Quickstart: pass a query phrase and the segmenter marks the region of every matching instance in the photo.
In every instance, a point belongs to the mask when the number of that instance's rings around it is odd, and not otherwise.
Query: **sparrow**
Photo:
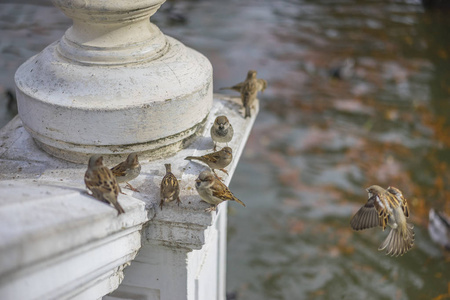
[[[432,208],[429,212],[429,218],[428,231],[432,240],[436,243],[442,246],[447,250],[450,251],[450,217],[443,212],[439,212]]]
[[[227,147],[228,146],[228,142],[230,142],[233,136],[234,132],[232,125],[229,122],[228,118],[225,116],[218,116],[215,120],[213,125],[210,130],[211,137],[214,142],[214,151],[216,151],[216,144],[219,143],[227,143]]]
[[[113,205],[116,209],[118,211],[118,215],[125,212],[121,206],[118,201],[119,187],[116,178],[113,174],[110,169],[103,165],[103,157],[100,155],[94,155],[89,158],[88,168],[85,174],[84,179],[86,186],[92,193],[93,197],[103,202],[109,203]]]
[[[197,157],[198,156],[189,156],[184,159],[187,160],[198,160],[206,164],[211,168],[215,175],[215,169],[219,169],[220,170],[228,175],[228,173],[224,168],[230,164],[232,160],[232,149],[229,147],[225,147],[220,150],[212,153]]]
[[[178,205],[182,202],[181,201],[179,197],[180,190],[179,183],[177,179],[171,171],[171,164],[166,164],[165,163],[166,173],[161,182],[160,189],[160,198],[161,200],[159,205],[162,211],[162,207],[164,203],[165,202],[169,202],[175,200],[176,200]]]
[[[231,200],[235,201],[239,203],[245,207],[245,204],[240,200],[235,197],[226,185],[221,182],[211,171],[205,170],[200,173],[198,177],[195,181],[195,185],[196,189],[202,200],[208,203],[214,205],[204,210],[207,212],[215,211],[218,205],[224,201]]]
[[[358,210],[358,211],[352,218],[350,224],[354,230],[361,230],[374,227],[381,226],[384,232],[387,224],[391,227],[391,231],[385,240],[378,249],[381,251],[386,249],[386,254],[394,256],[402,255],[412,248],[414,241],[414,236],[413,225],[408,223],[405,219],[409,217],[409,211],[407,202],[401,191],[394,187],[388,187],[386,190],[376,184],[366,189],[368,193],[368,200],[366,204]]]
[[[137,153],[132,153],[128,155],[126,160],[120,163],[111,169],[112,173],[114,174],[119,184],[125,182],[127,183],[126,187],[134,191],[138,192],[138,190],[130,185],[128,182],[134,179],[139,175],[141,170],[141,166],[139,162]]]
[[[255,70],[249,70],[247,76],[246,80],[235,85],[231,87],[221,88],[221,90],[225,89],[229,89],[234,90],[240,92],[243,105],[245,109],[245,118],[249,117],[251,116],[250,109],[257,96],[257,92],[259,91],[263,92],[267,86],[267,81],[263,79],[256,79],[257,73]]]
[[[233,90],[240,93],[241,91],[241,89],[245,83],[245,81],[243,82],[241,82],[235,85],[230,87],[224,87],[219,89],[222,90],[227,90],[225,89]],[[267,85],[267,81],[262,79],[258,79],[258,86],[259,86],[261,91],[263,92],[266,89]],[[249,73],[252,72],[255,72],[255,77],[256,75],[256,71],[254,71],[250,70]],[[249,74],[248,73],[247,78],[248,79]]]

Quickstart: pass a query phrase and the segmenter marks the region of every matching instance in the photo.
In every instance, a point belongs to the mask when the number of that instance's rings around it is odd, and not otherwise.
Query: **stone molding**
[[[210,295],[221,295],[218,299],[224,297],[225,287],[226,203],[219,205],[218,213],[207,213],[203,211],[209,205],[199,199],[194,187],[194,180],[206,166],[200,163],[185,161],[184,157],[191,155],[201,155],[212,151],[213,143],[209,135],[209,129],[217,115],[226,114],[235,129],[235,135],[229,146],[233,148],[233,162],[227,169],[230,175],[224,177],[225,183],[229,184],[245,145],[258,110],[257,102],[252,118],[244,119],[240,99],[215,95],[213,106],[203,126],[190,145],[170,157],[157,160],[140,159],[142,166],[141,175],[131,182],[140,192],[123,189],[128,195],[119,195],[119,199],[126,212],[118,217],[114,208],[104,204],[87,195],[83,180],[86,164],[80,165],[55,158],[40,150],[17,117],[0,130],[0,220],[0,299],[98,299],[115,290],[124,279],[125,285],[121,286],[114,295],[115,299],[121,299],[120,295],[135,295],[137,300],[143,295],[150,299],[173,299],[166,295],[184,295],[186,299],[192,299],[198,293],[208,295],[200,299],[209,299]],[[169,203],[159,210],[159,186],[164,173],[164,163],[172,163],[172,171],[181,182],[181,204]],[[159,268],[167,269],[167,274],[185,272],[176,284],[179,288],[173,291],[167,283],[174,280],[157,273]],[[139,279],[140,272],[144,272],[149,279],[143,283]],[[105,164],[112,166],[112,160],[105,159]],[[214,286],[207,281],[214,276]],[[158,293],[162,298],[151,298]],[[171,261],[177,262],[170,266],[166,264]]]

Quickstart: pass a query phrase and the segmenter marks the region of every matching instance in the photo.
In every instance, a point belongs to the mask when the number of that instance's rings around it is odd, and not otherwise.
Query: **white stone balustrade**
[[[209,153],[214,145],[209,136],[209,128],[217,115],[226,114],[235,129],[235,136],[229,145],[233,148],[234,160],[228,168],[230,176],[223,175],[225,182],[229,184],[256,116],[244,120],[239,100],[215,95],[213,106],[202,130],[190,146],[167,158],[150,161],[141,159],[142,167],[141,175],[131,182],[141,192],[135,192],[122,188],[129,195],[119,195],[119,200],[127,213],[117,216],[115,209],[87,195],[83,180],[86,165],[71,163],[52,157],[38,148],[29,134],[24,128],[20,119],[16,118],[0,131],[0,265],[0,299],[98,299],[112,292],[106,299],[181,299],[198,300],[225,299],[226,221],[227,203],[219,205],[218,214],[203,212],[208,205],[201,201],[195,190],[194,180],[206,166],[184,160],[185,156]],[[170,203],[159,209],[159,184],[165,173],[163,163],[171,163],[174,173],[181,182],[181,204]],[[249,209],[232,202],[239,209]],[[111,160],[106,160],[107,165],[112,165]]]
[[[206,154],[212,151],[213,143],[209,135],[209,129],[217,115],[227,115],[234,128],[234,138],[229,144],[233,151],[233,163],[227,167],[230,176],[224,175],[225,183],[229,183],[236,167],[258,110],[258,102],[251,118],[244,119],[240,99],[212,94],[212,66],[203,55],[164,35],[149,20],[164,0],[90,0],[53,0],[54,4],[74,21],[63,37],[23,64],[15,75],[20,120],[16,117],[0,131],[0,299],[129,299],[198,300],[225,299],[225,276],[227,203],[220,204],[217,213],[207,213],[203,210],[210,205],[201,201],[194,187],[194,180],[206,166],[184,160],[185,156]],[[126,195],[119,194],[119,200],[126,213],[117,216],[115,209],[87,195],[83,179],[88,158],[93,153],[103,154],[106,166],[113,166],[132,152],[138,152],[142,166],[141,175],[131,182],[141,192],[133,192],[122,187]],[[163,210],[158,207],[160,182],[165,173],[164,163],[172,163],[172,171],[180,181],[182,203],[178,206],[174,203],[165,204]]]
[[[203,123],[212,105],[212,66],[203,55],[185,46],[173,38],[165,36],[149,19],[165,0],[141,0],[137,1],[119,0],[110,1],[98,0],[52,0],[73,22],[73,26],[67,30],[63,37],[20,66],[15,77],[19,114],[25,128],[33,137],[41,148],[53,155],[73,162],[84,163],[91,153],[112,154],[139,152],[149,158],[157,158],[178,151]],[[186,114],[191,110],[196,113]]]

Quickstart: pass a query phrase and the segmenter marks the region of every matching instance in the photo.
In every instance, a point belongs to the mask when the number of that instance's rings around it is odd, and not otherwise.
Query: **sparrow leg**
[[[179,197],[175,200],[177,201],[177,205],[179,206],[181,202],[180,198]]]
[[[213,150],[216,151],[217,147],[216,141],[215,143],[214,141],[214,146]]]
[[[213,173],[214,173],[215,177],[221,181],[223,181],[223,178],[218,176],[215,171],[216,170],[212,169]]]
[[[120,194],[127,195],[126,193],[122,192],[121,188],[119,185],[119,190]]]
[[[162,210],[164,202],[164,201],[162,198],[159,204],[160,209]]]
[[[138,192],[140,191],[129,184],[127,181],[126,188],[127,188],[133,191]]]
[[[216,211],[216,207],[217,207],[215,204],[214,206],[210,206],[210,207],[205,209],[205,212],[209,212]]]
[[[229,175],[227,171],[224,169],[218,169],[221,171],[227,174],[228,175]]]

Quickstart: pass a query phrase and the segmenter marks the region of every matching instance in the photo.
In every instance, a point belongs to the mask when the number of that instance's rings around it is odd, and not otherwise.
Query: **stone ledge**
[[[233,174],[255,119],[258,102],[252,118],[244,119],[240,99],[214,95],[213,107],[205,123],[205,127],[190,145],[170,157],[153,161],[140,157],[142,168],[141,175],[131,182],[140,192],[123,189],[128,195],[120,195],[119,200],[126,212],[118,217],[114,208],[100,202],[87,195],[83,179],[86,165],[75,164],[55,158],[40,150],[23,126],[19,117],[13,120],[0,131],[0,223],[0,298],[27,299],[39,295],[41,299],[61,299],[62,295],[69,298],[79,295],[90,295],[89,298],[98,298],[114,290],[121,281],[123,265],[132,261],[141,245],[141,235],[149,243],[193,250],[202,248],[213,225],[218,215],[203,211],[209,205],[201,201],[194,188],[194,180],[206,166],[200,163],[185,161],[184,157],[191,155],[202,155],[212,151],[213,144],[208,132],[216,116],[226,114],[235,129],[234,139],[228,144],[233,150],[233,163],[227,167],[230,176],[222,175],[227,185]],[[181,204],[170,203],[159,209],[159,185],[165,173],[164,163],[171,163],[173,172],[181,182]],[[87,261],[89,267],[80,269],[86,274],[78,274],[67,270],[75,270]],[[42,284],[41,274],[49,281],[58,279],[55,285]],[[218,210],[226,209],[226,204],[220,204]],[[108,251],[118,246],[121,251]],[[24,291],[23,284],[31,288]],[[107,159],[104,164],[111,166]]]

